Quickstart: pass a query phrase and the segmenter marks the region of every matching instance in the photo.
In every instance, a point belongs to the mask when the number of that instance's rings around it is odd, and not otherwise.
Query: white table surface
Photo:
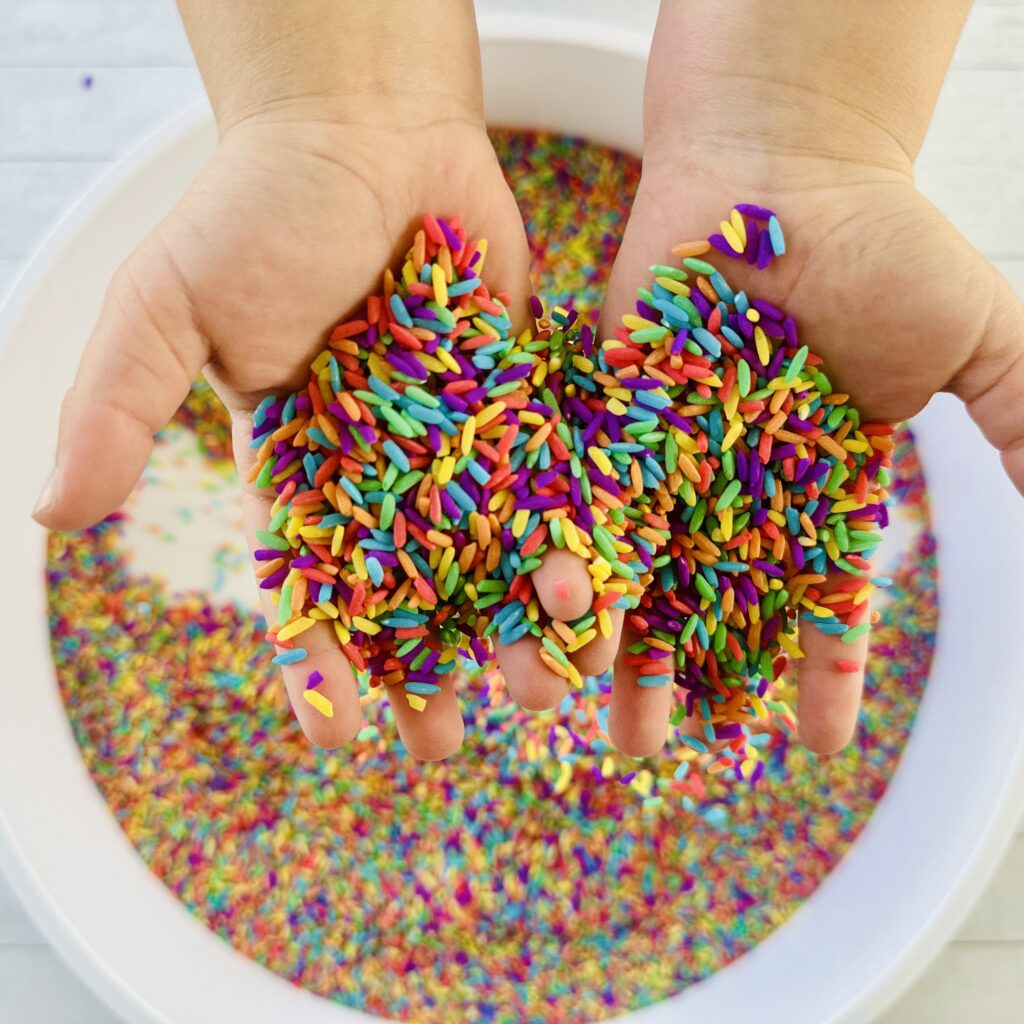
[[[0,0],[0,294],[5,294],[42,239],[64,210],[108,167],[151,130],[202,96],[201,84],[171,0]],[[917,170],[920,187],[1024,295],[1024,0],[978,0],[957,51]],[[879,1024],[981,1024],[1024,1019],[1024,821],[1006,859],[955,940]],[[0,1024],[119,1024],[119,1019],[93,996],[50,948],[22,910],[18,896],[0,874]],[[611,20],[625,26],[651,26],[657,0],[518,0],[515,9]],[[482,13],[511,9],[499,0],[477,0]],[[950,807],[950,825],[955,828],[956,808]]]

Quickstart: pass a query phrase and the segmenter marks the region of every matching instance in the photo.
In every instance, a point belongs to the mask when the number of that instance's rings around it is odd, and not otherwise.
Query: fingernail
[[[561,579],[553,582],[552,587],[553,593],[556,599],[564,601],[569,600],[571,593],[570,585],[567,579]]]
[[[44,512],[55,503],[57,497],[58,483],[58,474],[56,469],[54,469],[45,484],[37,500],[32,513],[32,517],[38,519],[38,516]]]

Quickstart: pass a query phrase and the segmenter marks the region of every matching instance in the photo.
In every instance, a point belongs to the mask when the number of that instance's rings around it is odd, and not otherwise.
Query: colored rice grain
[[[929,532],[927,496],[909,432],[897,431],[893,456],[894,511],[911,535],[874,628],[858,738],[841,756],[819,760],[798,746],[787,728],[754,736],[765,770],[755,787],[688,770],[679,735],[663,762],[640,762],[618,755],[603,740],[610,696],[608,681],[591,681],[561,708],[540,714],[518,711],[495,672],[459,688],[468,727],[464,756],[424,768],[401,755],[388,702],[363,697],[367,721],[353,746],[336,755],[311,748],[293,719],[265,644],[259,611],[226,601],[222,591],[173,593],[140,570],[124,541],[123,514],[81,535],[50,537],[48,573],[52,645],[59,684],[83,759],[121,826],[151,869],[201,921],[244,954],[303,988],[365,1012],[410,1021],[478,1020],[504,1024],[581,1024],[641,1008],[678,993],[754,947],[808,898],[857,837],[897,766],[929,672],[938,615],[934,540]],[[497,133],[496,141],[530,228],[539,288],[544,294],[596,304],[637,179],[640,162],[587,143],[530,133]],[[172,441],[189,437],[233,496],[236,485],[226,446],[228,419],[202,383],[192,390],[186,416],[158,442],[145,486],[163,498],[170,523],[181,501],[160,461]],[[563,189],[539,188],[554,174],[556,167]],[[177,551],[170,528],[160,538]]]
[[[852,643],[870,630],[868,601],[877,582],[870,561],[889,519],[886,504],[894,426],[863,423],[846,395],[835,392],[817,356],[800,343],[795,320],[772,304],[734,290],[710,260],[712,248],[763,268],[786,251],[776,215],[752,204],[739,204],[706,243],[684,243],[675,250],[682,266],[654,265],[650,287],[638,289],[636,309],[598,350],[594,378],[602,384],[606,409],[617,408],[616,430],[636,441],[646,480],[661,475],[653,488],[646,486],[638,520],[648,522],[650,542],[640,608],[626,616],[626,628],[638,636],[623,661],[637,670],[644,685],[678,685],[682,694],[672,724],[695,718],[705,737],[690,744],[700,762],[713,770],[754,777],[761,771],[750,734],[775,711],[791,722],[789,708],[770,691],[788,659],[800,658],[797,621]],[[712,743],[724,748],[712,758]]]
[[[448,221],[427,214],[398,275],[385,270],[382,288],[355,317],[334,327],[325,349],[312,362],[307,387],[285,397],[269,395],[254,410],[252,447],[258,449],[248,480],[276,492],[267,530],[256,530],[255,561],[269,565],[259,586],[271,591],[279,611],[266,639],[285,646],[319,623],[329,625],[351,664],[374,684],[402,684],[410,707],[424,710],[423,686],[455,669],[459,652],[482,666],[492,659],[491,638],[510,645],[530,634],[542,641],[541,659],[578,689],[584,681],[567,654],[611,629],[610,608],[636,608],[640,573],[650,568],[632,509],[665,474],[639,467],[632,453],[643,447],[594,422],[565,423],[561,412],[567,390],[592,389],[592,332],[575,326],[576,313],[559,308],[519,335],[513,334],[506,295],[492,296],[483,278],[486,243],[468,240],[456,216]],[[565,548],[587,560],[596,604],[588,624],[567,632],[544,616],[529,576],[550,548]],[[572,410],[586,414],[587,406],[577,398]]]
[[[605,680],[583,692],[587,704],[539,714],[518,711],[495,671],[458,686],[468,727],[464,752],[446,763],[420,767],[402,754],[388,701],[369,700],[361,737],[341,753],[312,749],[295,722],[264,643],[261,614],[198,593],[175,594],[133,569],[118,517],[80,536],[51,537],[48,573],[53,651],[62,693],[84,762],[128,837],[151,868],[192,913],[239,951],[305,989],[369,1013],[406,1021],[490,1020],[496,1024],[584,1024],[650,1005],[683,990],[754,947],[808,898],[857,837],[896,766],[927,678],[936,627],[934,542],[926,531],[926,504],[897,506],[915,533],[873,635],[864,705],[856,742],[838,758],[816,759],[783,730],[757,736],[765,772],[754,787],[670,764],[632,761],[594,740],[584,749],[589,717],[606,718],[610,688]],[[898,497],[921,489],[909,440],[901,434],[894,472]]]
[[[534,298],[535,329],[513,335],[507,296],[491,297],[482,276],[486,244],[469,241],[458,222],[426,216],[398,276],[385,271],[383,290],[354,318],[335,327],[302,392],[263,399],[254,415],[253,446],[259,449],[249,480],[278,492],[255,559],[285,563],[261,584],[276,591],[280,613],[267,638],[285,645],[320,621],[329,622],[352,665],[378,683],[402,683],[410,707],[423,711],[433,680],[454,670],[459,652],[482,666],[492,658],[491,638],[510,645],[531,634],[541,640],[540,659],[578,690],[584,683],[570,656],[592,638],[611,633],[610,607],[632,609],[626,626],[639,636],[624,658],[643,686],[679,685],[685,693],[672,724],[696,718],[705,740],[688,744],[698,760],[714,742],[728,747],[709,767],[756,774],[757,752],[746,744],[752,725],[789,710],[768,691],[789,656],[801,657],[794,631],[797,615],[850,644],[869,630],[870,561],[886,519],[884,482],[892,448],[891,426],[866,425],[832,385],[782,309],[734,291],[694,242],[681,247],[682,268],[659,264],[614,338],[598,346],[575,312],[557,308],[547,318]],[[594,591],[594,609],[575,623],[546,622],[529,577],[549,548],[564,548],[586,560]],[[706,245],[756,257],[757,218],[746,221],[741,204]],[[775,256],[785,251],[775,214],[761,211],[768,223]],[[819,583],[839,574],[838,599],[824,599]]]

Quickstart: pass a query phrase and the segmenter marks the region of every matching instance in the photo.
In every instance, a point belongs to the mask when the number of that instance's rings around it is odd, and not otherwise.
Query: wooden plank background
[[[171,0],[0,0],[0,295],[6,292],[54,222],[100,174],[145,135],[202,96],[202,87]],[[1024,295],[1024,6],[1017,0],[978,0],[960,42],[917,171],[921,188]],[[1021,1019],[1024,1002],[1024,822],[1007,857],[957,937],[879,1024],[956,1024]],[[0,875],[0,1024],[117,1024],[117,1018],[89,993],[31,925],[10,885]],[[517,10],[600,19],[629,28],[652,26],[657,0],[519,0]],[[502,0],[477,0],[482,16],[503,12]]]

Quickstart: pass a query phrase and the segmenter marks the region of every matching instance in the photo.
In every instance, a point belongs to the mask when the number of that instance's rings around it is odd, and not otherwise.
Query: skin
[[[1024,493],[1024,309],[1006,281],[915,188],[912,169],[969,5],[962,0],[832,3],[825,18],[820,0],[709,5],[683,0],[663,0],[648,68],[644,110],[645,149],[642,179],[602,312],[602,326],[612,327],[633,305],[636,288],[653,262],[666,262],[673,244],[707,237],[737,201],[755,202],[777,211],[787,236],[787,255],[763,272],[723,257],[717,263],[731,286],[772,302],[795,316],[804,342],[823,357],[831,379],[870,419],[897,422],[918,413],[936,391],[951,391],[961,398],[986,438],[1000,450],[1007,474]],[[844,748],[855,730],[869,638],[847,645],[810,627],[799,636],[806,657],[797,662],[799,736],[809,749],[825,755]],[[628,670],[615,674],[609,725],[616,747],[636,755],[652,754],[663,745],[671,704],[637,688]],[[862,665],[859,672],[839,671],[837,661],[850,659]]]
[[[35,519],[54,530],[82,529],[105,517],[126,499],[150,456],[154,435],[172,417],[201,371],[231,412],[237,464],[243,481],[254,454],[248,446],[253,410],[265,394],[289,391],[303,383],[328,329],[379,287],[381,270],[401,259],[424,212],[459,213],[472,238],[488,238],[491,250],[483,273],[493,293],[506,290],[517,299],[510,311],[518,330],[528,323],[529,255],[523,224],[485,132],[475,20],[469,0],[442,0],[435,20],[425,26],[413,0],[358,5],[268,0],[241,5],[182,0],[181,12],[211,99],[221,137],[215,155],[166,219],[119,268],[110,285],[74,383],[63,402],[55,472],[40,499]],[[307,660],[282,671],[297,719],[311,741],[326,748],[344,745],[358,732],[362,718],[354,675],[330,628],[325,623],[302,635]],[[448,677],[422,713],[410,707],[398,689],[393,707],[403,744],[421,761],[445,758],[461,746],[464,728],[453,680]],[[531,638],[503,656],[510,692],[526,708],[550,707],[563,697],[566,685],[545,667]],[[581,614],[589,607],[591,588],[583,563],[555,557],[539,570],[535,590],[550,615]],[[250,546],[269,518],[270,497],[243,485],[243,514]],[[333,717],[326,717],[302,699],[307,677],[315,669],[325,677],[318,690],[334,704]],[[266,591],[259,591],[265,616],[277,615]]]
[[[349,5],[320,0],[180,1],[181,12],[221,131],[217,153],[171,214],[117,272],[62,413],[55,473],[40,499],[35,518],[52,529],[83,529],[121,505],[142,472],[157,432],[177,410],[197,372],[205,373],[232,414],[240,472],[246,472],[252,412],[262,397],[298,386],[329,325],[353,311],[405,248],[424,211],[460,213],[471,235],[491,240],[486,276],[493,289],[511,292],[513,323],[525,325],[529,259],[523,227],[484,131],[477,38],[470,0],[437,0],[428,19],[414,0]],[[737,199],[759,202],[780,212],[793,254],[753,281],[736,264],[725,276],[791,311],[836,380],[871,418],[898,420],[916,413],[938,389],[960,394],[1019,488],[1024,484],[1024,315],[1009,286],[913,188],[912,167],[966,11],[963,1],[835,4],[824,19],[817,0],[770,5],[750,0],[725,6],[664,0],[652,51],[645,97],[645,156],[642,182],[602,314],[607,326],[632,308],[634,288],[678,241],[705,237]],[[801,738],[818,753],[838,750],[852,735],[864,673],[836,673],[837,658],[865,660],[867,640],[853,646],[807,631],[799,671]],[[331,748],[349,741],[361,724],[355,681],[328,628],[303,635],[309,659],[283,673],[298,719],[312,741]],[[656,753],[666,740],[672,690],[640,688],[619,664],[612,693],[610,734],[619,750],[637,756]],[[419,760],[443,759],[461,746],[464,725],[451,679],[420,713],[394,702],[402,742]],[[533,579],[547,613],[567,620],[587,611],[591,589],[583,562],[567,552],[552,552]],[[512,696],[526,709],[553,708],[568,689],[540,660],[533,640],[498,651]],[[598,673],[620,659],[620,613],[614,635],[573,656],[581,672]],[[301,698],[306,676],[317,668],[336,713],[327,720]],[[247,533],[267,523],[268,498],[249,489],[243,495]]]

